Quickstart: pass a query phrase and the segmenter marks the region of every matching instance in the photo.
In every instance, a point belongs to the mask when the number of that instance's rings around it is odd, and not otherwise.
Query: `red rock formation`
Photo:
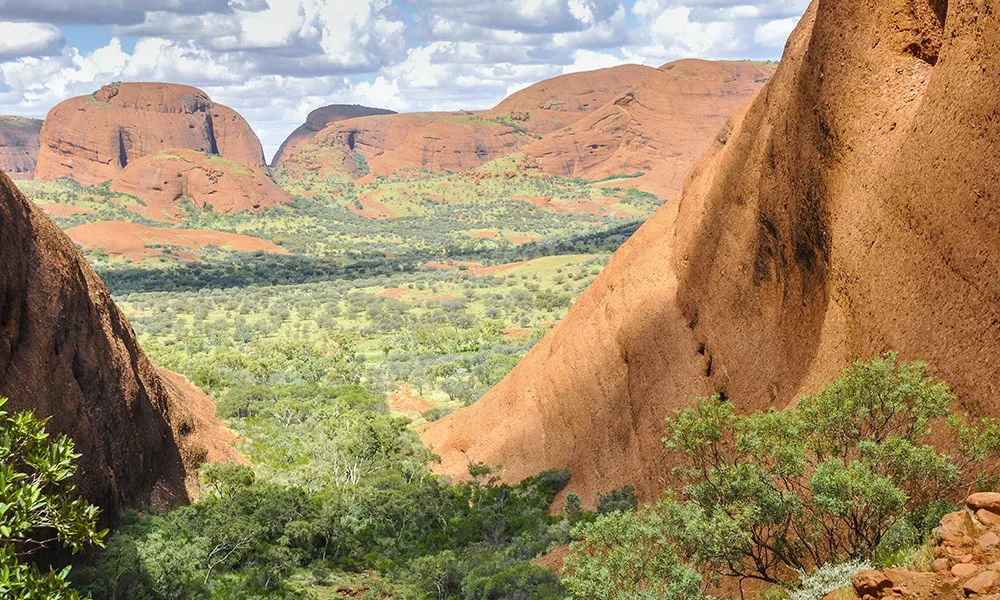
[[[40,146],[40,133],[43,121],[36,119],[32,119],[10,116],[0,116],[0,171],[4,171],[13,179],[29,179],[33,178]]]
[[[615,67],[562,75],[537,83],[511,95],[495,107],[484,114],[485,118],[506,120],[515,123],[535,136],[541,136],[562,128],[599,109],[606,104],[634,90],[648,76],[655,73],[655,69],[645,66],[627,64]]]
[[[306,149],[316,145],[339,149],[352,175],[356,177],[367,174],[383,175],[405,170],[426,170],[434,172],[456,172],[474,168],[515,151],[525,143],[527,134],[519,133],[512,126],[485,119],[475,113],[417,113],[388,116],[368,117],[335,123],[316,136]],[[362,166],[356,159],[357,155],[363,157],[367,166]]]
[[[285,157],[296,154],[319,132],[332,123],[349,119],[375,115],[397,114],[393,111],[356,105],[335,104],[319,108],[311,112],[308,116],[305,123],[292,132],[279,148],[272,160],[271,165],[278,166]]]
[[[916,600],[963,600],[968,597],[995,598],[1000,590],[1000,507],[995,501],[1000,494],[975,494],[969,498],[968,508],[944,516],[934,533],[933,562],[928,570],[889,569],[884,571],[867,570],[853,576],[853,588],[829,594],[829,600],[875,599]],[[976,506],[976,496],[994,496],[994,501],[986,508]]]
[[[238,163],[263,176],[268,176],[260,142],[245,120],[232,109],[215,103],[201,90],[183,85],[156,83],[123,83],[104,86],[94,94],[65,100],[51,110],[41,131],[41,145],[36,172],[36,179],[72,178],[84,185],[97,185],[114,178],[132,162],[165,149],[180,148],[215,154]]]
[[[621,248],[559,326],[544,338],[505,380],[475,405],[429,426],[423,439],[443,457],[445,471],[461,474],[470,459],[504,463],[507,478],[514,480],[554,466],[573,470],[571,488],[592,503],[596,492],[634,481],[645,498],[661,494],[673,463],[661,444],[663,418],[698,394],[723,393],[742,410],[786,406],[830,379],[850,360],[870,358],[896,348],[904,360],[928,360],[933,376],[949,380],[965,408],[976,415],[1000,415],[1000,228],[1000,163],[996,162],[997,118],[1000,106],[1000,14],[981,1],[902,0],[814,2],[789,41],[779,71],[752,104],[736,116],[690,174],[680,200],[663,208]]]
[[[129,206],[134,211],[155,221],[176,222],[184,216],[179,203],[186,198],[200,209],[223,213],[269,209],[293,200],[291,195],[276,185],[268,175],[248,168],[234,161],[192,150],[168,149],[133,160],[113,181],[111,190],[139,197],[145,205]]]
[[[369,174],[386,175],[403,170],[427,170],[435,172],[462,171],[480,166],[486,162],[511,154],[543,134],[556,129],[596,110],[609,101],[634,88],[643,76],[656,71],[648,67],[626,65],[619,67],[561,76],[539,83],[513,95],[489,111],[442,113],[423,113],[365,117],[334,122],[295,152],[284,152],[276,164],[285,168],[292,177],[314,174],[324,177],[349,175],[356,178]]]
[[[34,409],[41,416],[51,416],[50,429],[71,435],[80,454],[77,480],[84,495],[101,506],[112,520],[129,506],[167,506],[189,499],[196,489],[198,465],[204,461],[237,458],[229,443],[231,437],[214,417],[214,403],[177,376],[156,369],[140,350],[129,323],[112,301],[108,291],[63,232],[19,192],[7,176],[0,173],[0,395],[9,396],[12,410]]]
[[[643,177],[626,182],[665,199],[671,198],[680,192],[684,177],[697,158],[707,149],[726,121],[770,79],[774,70],[759,63],[684,60],[665,65],[649,74],[633,89],[565,128],[548,135],[524,148],[525,155],[535,159],[544,171],[561,176],[600,179],[625,174],[645,173]]]

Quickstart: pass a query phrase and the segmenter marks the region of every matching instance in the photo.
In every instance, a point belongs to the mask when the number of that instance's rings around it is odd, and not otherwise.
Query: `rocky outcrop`
[[[162,150],[178,148],[219,155],[265,177],[267,171],[260,142],[245,120],[230,108],[215,103],[201,90],[183,85],[156,83],[122,83],[106,85],[93,94],[70,99],[59,104],[50,111],[41,132],[41,144],[36,171],[36,179],[72,178],[84,185],[97,185],[115,178],[133,162]]]
[[[34,177],[35,168],[40,147],[40,132],[43,124],[42,120],[11,116],[0,116],[0,171],[4,171],[13,179],[30,179]]]
[[[337,121],[328,126],[295,152],[285,151],[275,163],[295,178],[315,174],[321,177],[387,175],[400,171],[430,171],[439,173],[464,171],[515,152],[540,136],[577,120],[635,87],[644,76],[656,71],[648,67],[627,65],[619,67],[565,75],[541,82],[512,95],[492,110],[371,116]]]
[[[293,155],[297,153],[319,132],[332,123],[349,119],[377,115],[397,114],[394,111],[357,105],[350,105],[336,104],[319,108],[311,112],[308,116],[305,123],[292,132],[279,148],[272,160],[271,165],[278,166],[286,156]]]
[[[562,75],[539,82],[511,95],[485,114],[486,118],[503,120],[514,123],[534,136],[539,137],[569,125],[596,111],[605,105],[636,89],[645,78],[655,73],[655,69],[646,66],[628,64],[614,67]]]
[[[275,184],[269,176],[231,160],[197,151],[181,149],[167,149],[132,161],[112,182],[111,190],[137,196],[143,202],[139,205],[130,205],[131,209],[141,215],[160,222],[179,222],[184,214],[181,204],[185,198],[197,208],[225,214],[274,208],[279,205],[293,201],[292,196]]]
[[[560,176],[601,179],[622,175],[643,174],[626,182],[667,200],[679,193],[685,176],[693,163],[707,149],[730,117],[762,88],[774,73],[772,69],[760,63],[684,60],[668,64],[648,74],[636,87],[567,127],[552,133],[524,148],[525,155],[536,160],[543,170]]]
[[[828,600],[847,600],[851,599],[872,600],[882,599],[899,600],[963,600],[968,597],[993,598],[1000,596],[1000,516],[1000,493],[972,494],[967,502],[967,508],[944,516],[938,528],[934,531],[933,562],[925,570],[891,569],[883,571],[872,570],[862,571],[853,577],[853,588],[831,593]],[[986,506],[980,506],[983,497],[992,497]]]
[[[593,503],[596,493],[632,481],[646,498],[661,494],[674,464],[662,445],[663,419],[698,395],[722,393],[743,411],[786,406],[833,378],[848,361],[873,358],[892,348],[905,360],[928,360],[932,375],[950,382],[964,409],[976,415],[1000,416],[1000,351],[1000,164],[995,160],[1000,94],[1000,14],[984,3],[916,0],[814,2],[789,41],[781,67],[752,104],[737,114],[691,171],[680,199],[659,210],[616,254],[558,327],[544,337],[506,379],[473,406],[430,425],[422,435],[450,473],[463,474],[470,459],[503,464],[511,481],[554,466],[573,470],[571,489]]]
[[[527,135],[510,125],[488,120],[475,113],[416,113],[353,119],[332,124],[314,137],[295,158],[284,163],[290,174],[313,172],[329,175],[349,175],[356,178],[368,175],[386,175],[402,171],[458,172],[477,167],[492,160],[511,154],[526,143]]]
[[[70,435],[80,456],[77,481],[83,494],[103,508],[112,520],[128,507],[154,505],[164,507],[189,499],[197,488],[197,468],[203,461],[235,459],[228,435],[214,416],[214,404],[179,376],[158,370],[144,355],[127,320],[112,301],[106,287],[59,228],[19,192],[8,177],[0,173],[0,395],[9,397],[11,410],[33,409],[42,417],[51,417],[49,429]]]

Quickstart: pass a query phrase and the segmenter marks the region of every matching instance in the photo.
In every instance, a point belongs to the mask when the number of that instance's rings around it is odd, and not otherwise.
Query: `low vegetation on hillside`
[[[951,412],[956,400],[946,383],[927,377],[924,363],[901,363],[893,352],[885,357],[846,368],[840,378],[790,409],[741,414],[733,404],[718,397],[697,400],[668,421],[665,442],[684,462],[676,472],[680,484],[661,501],[632,515],[609,515],[577,528],[565,570],[565,585],[579,598],[647,598],[687,600],[704,596],[721,584],[760,582],[770,585],[769,598],[807,598],[803,590],[850,586],[850,576],[865,565],[930,567],[924,545],[942,517],[971,490],[995,487],[1000,469],[1000,421],[994,419],[968,420]],[[842,562],[853,567],[835,569]]]

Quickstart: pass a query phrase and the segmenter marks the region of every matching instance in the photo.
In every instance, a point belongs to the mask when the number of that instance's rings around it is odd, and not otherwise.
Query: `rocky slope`
[[[492,110],[371,116],[334,122],[294,153],[286,151],[274,164],[285,168],[293,177],[319,172],[323,176],[344,176],[386,175],[403,170],[425,170],[440,172],[467,170],[514,152],[542,135],[581,118],[635,87],[644,76],[656,70],[648,67],[626,65],[619,67],[561,76],[541,82],[512,95]]]
[[[525,155],[535,159],[543,170],[560,176],[602,179],[618,175],[643,173],[643,177],[631,179],[626,182],[667,200],[679,193],[686,173],[733,114],[761,89],[773,74],[773,69],[759,63],[683,60],[668,64],[646,75],[636,87],[563,129],[554,132],[524,148]]]
[[[196,208],[225,214],[242,211],[268,209],[293,200],[292,196],[275,184],[270,177],[234,161],[197,151],[184,149],[168,149],[133,160],[112,182],[111,190],[132,195],[142,199],[144,206],[133,207],[134,211],[153,220],[164,222],[175,222],[182,219],[181,200],[187,198]]]
[[[995,159],[1000,73],[1000,14],[981,2],[902,0],[814,2],[788,43],[781,67],[753,103],[734,117],[690,174],[679,202],[669,203],[623,246],[558,327],[539,342],[517,368],[476,405],[430,425],[423,438],[443,458],[445,471],[462,474],[470,459],[503,463],[511,481],[551,467],[567,467],[575,473],[570,488],[592,503],[597,492],[633,481],[646,498],[662,492],[672,464],[661,443],[663,418],[698,394],[721,393],[743,410],[786,406],[831,378],[848,362],[897,349],[904,360],[928,360],[934,376],[950,381],[964,408],[978,415],[999,415],[1000,325],[1000,164]]]
[[[33,178],[40,147],[40,132],[43,124],[42,120],[10,116],[0,116],[0,171],[4,171],[13,179],[29,179]]]
[[[50,429],[70,434],[81,456],[77,478],[82,492],[112,519],[128,506],[167,506],[188,499],[196,488],[198,465],[204,461],[236,458],[229,444],[230,436],[214,417],[214,404],[179,376],[161,371],[152,365],[138,346],[132,328],[112,300],[102,282],[59,228],[17,190],[12,181],[0,172],[0,394],[9,397],[12,410],[34,409],[41,416],[51,416]]]
[[[387,175],[401,171],[425,170],[439,173],[471,169],[514,152],[528,141],[528,135],[517,130],[514,126],[486,119],[475,113],[418,113],[369,117],[337,122],[320,132],[296,155],[281,164],[293,175],[315,172],[328,176],[347,175],[358,178],[368,175]]]
[[[278,166],[286,156],[293,155],[297,153],[319,132],[332,123],[349,119],[375,115],[395,114],[394,111],[357,105],[350,105],[336,104],[319,108],[313,111],[308,115],[305,123],[292,132],[279,148],[272,160],[272,166]]]
[[[506,120],[514,123],[534,136],[542,136],[566,126],[599,109],[606,104],[634,90],[648,76],[656,72],[649,66],[631,65],[622,65],[615,67],[568,74],[542,81],[513,94],[484,114],[485,118]]]
[[[72,178],[84,185],[97,185],[113,179],[134,161],[162,150],[180,148],[215,154],[240,164],[254,172],[266,176],[267,171],[260,142],[245,120],[232,109],[215,103],[201,90],[183,85],[156,83],[123,83],[106,85],[92,95],[73,98],[60,103],[49,112],[41,132],[41,145],[36,172],[37,179]]]
[[[875,599],[910,600],[963,600],[968,597],[998,598],[1000,578],[1000,493],[976,493],[968,498],[965,509],[946,515],[934,533],[933,560],[929,569],[922,571],[891,569],[884,571],[862,571],[853,577],[853,588],[830,593],[825,600]]]

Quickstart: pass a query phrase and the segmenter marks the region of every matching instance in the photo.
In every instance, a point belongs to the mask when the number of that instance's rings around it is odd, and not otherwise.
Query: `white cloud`
[[[57,53],[64,43],[60,29],[47,23],[18,22],[0,22],[0,60],[28,56],[47,56]]]
[[[783,47],[788,38],[798,23],[799,18],[791,17],[784,19],[769,21],[758,26],[754,33],[754,41],[759,44],[769,47]]]
[[[607,68],[624,64],[624,61],[616,56],[609,54],[581,49],[574,52],[574,62],[568,65],[563,68],[563,73],[569,73]]]
[[[623,53],[629,60],[653,65],[682,58],[692,57],[713,59],[778,58],[777,49],[781,48],[808,5],[808,0],[770,0],[762,2],[749,2],[736,0],[637,0],[631,10],[637,21],[643,24],[641,28],[631,33],[632,42],[623,48]]]
[[[162,80],[199,86],[215,100],[233,107],[251,121],[269,155],[312,109],[329,103],[358,103],[404,111],[490,108],[510,93],[559,74],[636,62],[655,66],[679,58],[774,58],[810,0],[479,0],[0,0],[0,89],[0,112],[42,117],[57,102],[71,96],[89,93],[107,82],[117,80]],[[66,46],[59,25],[101,25],[90,31],[138,38],[132,51],[126,52],[116,37],[89,54]]]
[[[229,13],[234,7],[253,8],[260,0],[165,0],[0,0],[0,13],[6,20],[44,22],[60,25],[70,24],[117,25],[142,23],[148,11],[163,11],[181,14]]]

